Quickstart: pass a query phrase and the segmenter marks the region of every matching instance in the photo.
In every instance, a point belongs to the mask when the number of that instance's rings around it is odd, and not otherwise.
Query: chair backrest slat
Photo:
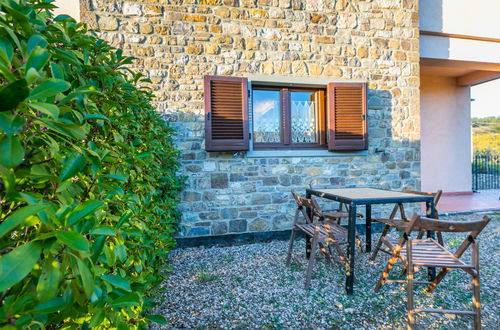
[[[453,232],[479,232],[486,226],[490,219],[487,217],[482,220],[476,221],[449,221],[441,220],[430,218],[421,217],[415,224],[413,230],[426,231]]]
[[[437,207],[443,192],[442,190],[438,190],[437,192],[423,192],[411,190],[404,190],[404,192],[408,193],[421,195],[428,196],[434,196],[434,206]]]
[[[316,200],[312,197],[310,198],[312,199],[303,198],[293,191],[291,193],[295,200],[298,207],[297,212],[301,211],[301,212],[304,216],[307,222],[310,223],[314,222],[314,217],[323,217],[323,213],[319,205]],[[311,209],[312,214],[312,218],[307,214],[306,209],[307,208]]]

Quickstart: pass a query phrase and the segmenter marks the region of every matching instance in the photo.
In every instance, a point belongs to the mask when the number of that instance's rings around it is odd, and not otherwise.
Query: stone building
[[[442,105],[436,110],[432,98],[441,85],[447,85],[447,95],[465,101],[459,107],[464,114],[470,108],[468,86],[498,76],[500,58],[487,61],[469,58],[465,72],[461,59],[439,58],[427,44],[420,48],[424,38],[463,39],[463,35],[447,35],[446,31],[419,31],[426,24],[437,30],[435,13],[428,8],[419,19],[419,0],[140,0],[132,1],[104,0],[80,0],[80,19],[99,31],[102,37],[136,58],[133,66],[151,78],[158,108],[178,131],[177,144],[182,153],[183,174],[187,177],[187,185],[182,198],[182,235],[190,237],[287,230],[291,227],[293,206],[290,190],[302,192],[309,183],[340,186],[366,186],[393,189],[421,189],[422,135],[435,136],[436,129],[420,120],[434,111],[441,111],[442,121],[454,115],[449,114],[457,105]],[[426,95],[422,95],[420,86],[422,73],[428,82]],[[450,133],[455,142],[468,141],[457,131]],[[497,48],[500,43],[492,37],[490,41],[476,40]],[[434,179],[430,176],[423,188],[434,190]],[[448,189],[452,191],[470,191],[466,184]],[[439,144],[439,138],[428,142],[434,153]],[[218,111],[227,112],[218,125],[216,121]],[[420,1],[420,6],[437,6],[431,1]],[[362,142],[341,144],[343,138]],[[446,190],[451,178],[438,186]],[[444,12],[447,1],[443,0],[438,5]],[[447,158],[447,146],[443,146],[442,157]],[[467,173],[467,166],[457,170]],[[421,110],[421,99],[427,108]]]

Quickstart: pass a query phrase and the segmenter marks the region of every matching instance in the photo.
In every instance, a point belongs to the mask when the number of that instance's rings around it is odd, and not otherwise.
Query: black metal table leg
[[[371,204],[367,204],[366,207],[366,252],[371,252],[371,243],[372,245],[371,238],[372,233],[371,228]]]
[[[312,245],[312,238],[308,235],[306,235],[306,259],[308,260],[310,257]],[[313,216],[311,208],[306,208],[306,211],[310,219],[312,220],[312,216]],[[311,194],[310,193],[306,193],[306,198],[309,199],[311,198]]]
[[[436,218],[436,212],[434,204],[434,201],[429,201],[431,202],[426,202],[426,216],[432,218]],[[436,268],[434,267],[428,267],[428,279],[429,281],[433,281],[435,279],[436,275]],[[435,238],[435,233],[432,231],[427,231],[427,237],[430,238]]]
[[[346,290],[347,294],[353,294],[354,273],[355,257],[355,229],[357,208],[355,204],[351,204],[349,210],[348,233],[348,239],[347,256],[348,268],[346,271]]]

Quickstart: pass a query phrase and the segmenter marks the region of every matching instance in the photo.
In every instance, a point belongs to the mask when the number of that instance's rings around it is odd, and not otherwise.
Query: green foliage
[[[124,328],[143,327],[148,321],[163,322],[160,316],[144,316],[152,291],[162,280],[162,264],[175,243],[172,237],[177,228],[178,212],[176,206],[183,181],[178,176],[178,153],[173,146],[172,138],[173,131],[153,108],[151,91],[141,86],[148,82],[127,68],[132,60],[86,30],[86,26],[66,16],[51,17],[51,0],[0,0],[0,317],[0,326],[43,328],[113,327]]]
[[[500,155],[500,117],[488,117],[484,118],[472,118],[473,138],[473,146],[474,154],[479,155]]]

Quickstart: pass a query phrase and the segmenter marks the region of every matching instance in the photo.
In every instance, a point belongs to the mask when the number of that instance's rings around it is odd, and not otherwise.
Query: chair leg
[[[438,274],[432,283],[426,289],[427,292],[432,292],[437,286],[447,273],[449,272],[450,268],[443,268]]]
[[[477,276],[473,276],[472,280],[473,292],[473,308],[475,313],[474,316],[474,329],[477,330],[481,329],[481,313],[480,292],[480,282],[479,273],[478,271]]]
[[[305,282],[305,287],[307,290],[310,286],[311,279],[312,275],[312,271],[314,266],[315,260],[315,254],[318,243],[318,238],[317,240],[318,233],[315,233],[315,234],[312,241],[311,251],[309,259],[308,265]]]
[[[398,258],[398,257],[393,254],[388,261],[386,266],[383,272],[382,273],[380,278],[376,285],[375,290],[375,292],[378,292],[384,283]]]
[[[479,243],[472,243],[472,264],[475,266],[474,273],[472,280],[473,294],[473,308],[475,313],[474,316],[474,329],[477,330],[481,329],[481,314],[480,291],[480,287],[479,264],[479,250],[477,244]]]
[[[325,244],[321,243],[319,243],[319,247],[323,255],[325,256],[327,263],[331,265],[332,263],[332,259],[331,250],[330,253],[329,253]]]
[[[362,243],[361,239],[358,233],[356,231],[356,244],[357,242],[359,252],[363,252]]]
[[[443,237],[441,232],[436,232],[437,239],[438,243],[442,246],[444,246],[444,244]]]
[[[289,267],[290,265],[292,253],[295,237],[296,232],[295,229],[292,228],[291,236],[289,246],[288,252],[286,260],[286,266]]]
[[[408,329],[412,329],[415,323],[414,302],[413,296],[414,284],[414,268],[412,262],[412,251],[411,240],[408,240],[407,245],[407,263],[408,263],[406,267],[407,271],[407,305]]]
[[[370,257],[371,260],[375,260],[376,257],[382,245],[383,238],[385,237],[390,229],[390,227],[389,225],[385,225],[384,229],[378,241],[376,246],[373,251],[371,256]]]

